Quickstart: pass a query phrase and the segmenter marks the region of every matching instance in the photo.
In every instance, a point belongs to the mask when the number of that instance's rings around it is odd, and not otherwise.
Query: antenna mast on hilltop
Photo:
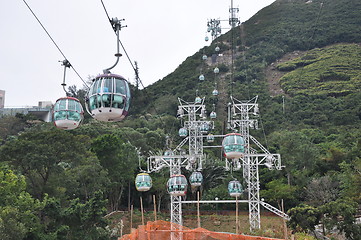
[[[230,16],[229,19],[229,26],[230,24],[231,28],[233,28],[239,25],[240,23],[239,16],[238,18],[239,8],[234,8],[233,5],[233,0],[231,0],[231,7],[229,9]]]
[[[228,20],[210,19],[207,23],[207,31],[211,33],[212,39],[213,40],[220,36],[221,32],[221,21],[226,21]],[[239,8],[234,8],[233,5],[233,0],[231,0],[231,6],[229,9],[229,13],[230,15],[228,21],[231,28],[231,29],[238,26],[240,23],[239,16],[238,18]]]

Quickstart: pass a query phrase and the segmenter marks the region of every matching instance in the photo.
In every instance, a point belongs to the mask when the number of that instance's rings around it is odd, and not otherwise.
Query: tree
[[[105,229],[107,224],[104,218],[106,212],[106,200],[103,200],[102,194],[99,191],[95,196],[88,201],[83,203],[78,199],[73,199],[70,203],[69,207],[65,209],[62,213],[62,224],[69,226],[68,238],[73,239],[89,238],[90,239],[109,239],[108,233]]]
[[[84,140],[83,136],[75,136],[68,132],[54,128],[43,130],[36,129],[23,133],[15,139],[7,142],[0,150],[0,157],[3,161],[8,163],[23,174],[27,178],[29,192],[38,199],[42,199],[45,192],[55,196],[59,190],[58,186],[48,184],[53,181],[58,182],[54,179],[64,171],[66,167],[76,166],[86,158],[89,157],[90,152],[86,148],[87,144]]]
[[[282,199],[286,201],[295,199],[295,192],[296,192],[298,188],[296,186],[292,186],[284,183],[282,179],[276,179],[266,184],[266,190],[261,190],[260,195],[264,198],[272,202],[276,202],[277,203],[279,208],[281,209],[281,203]]]
[[[42,214],[45,220],[43,223],[46,232],[48,236],[52,236],[54,240],[62,239],[109,239],[109,232],[106,230],[107,222],[104,218],[106,211],[107,200],[104,200],[102,192],[96,192],[93,197],[86,201],[81,201],[78,197],[67,202],[66,206],[61,206],[59,200],[52,198],[46,198],[44,209],[42,210]]]
[[[312,170],[316,162],[319,157],[319,151],[316,145],[314,145],[306,135],[300,132],[296,131],[284,131],[280,132],[273,133],[271,137],[271,141],[275,143],[277,151],[281,154],[282,158],[282,162],[285,166],[285,170],[287,174],[288,184],[292,184],[292,177],[301,172],[304,176]]]
[[[319,206],[327,203],[328,202],[336,200],[339,195],[339,183],[338,181],[334,181],[330,176],[322,176],[324,177],[316,178],[312,179],[306,187],[305,186],[306,201],[313,206]]]
[[[310,231],[314,232],[315,228],[315,226],[319,223],[321,216],[321,212],[316,208],[305,204],[301,204],[298,206],[293,208],[288,211],[288,214],[291,218],[288,224],[292,229],[299,232],[302,231],[306,231],[304,232]]]
[[[43,203],[38,200],[32,198],[30,194],[25,191],[26,185],[24,176],[18,175],[20,176],[15,175],[12,171],[2,167],[0,170],[0,239],[7,239],[12,240],[23,239],[29,236],[38,234],[42,231],[42,227],[40,223],[40,219],[38,217],[38,212],[43,208]]]
[[[12,136],[10,135],[15,135],[29,125],[29,124],[26,123],[26,119],[24,115],[17,115],[17,117],[9,116],[5,116],[0,118],[0,143],[1,143],[7,139],[7,137]]]
[[[203,180],[202,187],[203,185],[203,190],[206,191],[215,187],[222,183],[226,179],[226,175],[227,175],[225,172],[224,167],[220,166],[216,166],[206,165],[202,171],[203,176]]]
[[[61,165],[64,169],[55,180],[50,183],[56,185],[60,188],[66,189],[64,193],[67,197],[72,196],[72,198],[79,198],[84,201],[88,200],[95,195],[97,191],[105,189],[109,183],[108,173],[107,170],[102,167],[99,160],[96,156],[90,155],[89,157],[81,159],[81,161],[76,164],[66,165]]]
[[[127,187],[129,182],[134,180],[134,174],[136,167],[138,163],[138,156],[136,150],[130,143],[126,143],[120,138],[113,134],[105,134],[95,139],[92,144],[91,149],[97,156],[100,161],[100,164],[108,171],[108,175],[110,182],[107,189],[107,193],[111,210],[117,210],[120,206],[121,200],[125,187]]]
[[[343,197],[348,197],[354,200],[355,201],[360,202],[361,200],[361,158],[356,157],[356,158],[352,163],[348,163],[344,162],[340,164],[341,172],[338,177],[339,177],[340,184],[341,189],[341,193]]]
[[[323,221],[327,229],[331,229],[335,226],[341,233],[344,232],[347,239],[354,240],[361,240],[361,226],[355,223],[355,216],[357,212],[358,208],[358,204],[350,199],[338,199],[328,203],[320,207],[323,214]]]
[[[153,181],[152,187],[150,191],[156,195],[157,197],[157,206],[159,213],[161,209],[160,209],[162,202],[163,204],[164,199],[168,194],[166,185],[169,178],[169,173],[168,169],[162,169],[161,171],[156,173],[152,174],[152,183]]]

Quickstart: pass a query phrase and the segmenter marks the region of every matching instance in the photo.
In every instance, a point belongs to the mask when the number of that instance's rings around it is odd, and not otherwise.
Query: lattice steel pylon
[[[210,32],[212,37],[212,41],[221,35],[221,20],[217,19],[209,19],[207,23],[207,32]]]
[[[197,170],[198,171],[202,170],[203,160],[204,160],[203,151],[203,141],[204,135],[208,130],[213,129],[214,124],[213,121],[206,120],[207,118],[206,108],[204,104],[205,98],[199,98],[192,102],[187,102],[179,98],[178,97],[179,103],[177,117],[184,119],[184,128],[186,128],[188,132],[188,136],[172,151],[175,155],[165,156],[152,156],[148,157],[148,172],[155,172],[160,170],[165,167],[169,167],[170,173],[170,177],[173,175],[177,175],[181,174],[181,167],[183,167],[189,171]],[[171,222],[182,226],[182,196],[171,196]],[[172,239],[182,239],[180,232],[179,234],[172,234]],[[184,146],[188,141],[188,152]]]
[[[260,228],[260,204],[261,204],[259,192],[260,188],[258,167],[261,165],[268,167],[270,169],[282,170],[280,154],[272,154],[253,137],[250,134],[250,128],[258,129],[258,123],[257,119],[251,119],[251,116],[258,117],[258,96],[248,101],[240,101],[231,96],[231,102],[228,106],[228,128],[238,132],[243,136],[245,143],[245,150],[244,155],[241,159],[235,160],[230,165],[242,166],[243,172],[243,176],[247,185],[248,192],[249,214],[250,229],[252,230]]]

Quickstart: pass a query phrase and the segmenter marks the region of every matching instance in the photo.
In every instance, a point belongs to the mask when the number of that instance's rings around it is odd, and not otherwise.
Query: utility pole
[[[135,68],[135,75],[136,85],[136,89],[139,90],[139,84],[140,80],[139,77],[139,69],[137,61],[134,62]]]

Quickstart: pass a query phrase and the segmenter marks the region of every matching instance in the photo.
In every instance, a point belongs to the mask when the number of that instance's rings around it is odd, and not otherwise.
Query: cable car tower
[[[212,19],[207,22],[207,32],[210,32],[212,37],[212,41],[218,37],[221,33],[221,20],[217,19]]]
[[[212,129],[214,125],[213,121],[207,120],[207,114],[205,104],[204,105],[205,98],[197,97],[194,102],[187,102],[179,98],[178,97],[179,104],[177,114],[179,118],[185,119],[184,126],[180,132],[184,136],[185,131],[189,135],[173,150],[170,152],[173,154],[168,153],[163,156],[150,156],[148,159],[148,172],[156,172],[165,167],[169,167],[170,173],[170,178],[181,175],[181,168],[183,167],[189,171],[202,171],[202,163],[204,159],[203,150],[203,138],[207,138],[207,133]],[[171,199],[171,222],[182,226],[182,197],[177,194],[172,194],[168,188]],[[172,239],[181,239],[180,235],[174,234],[176,235],[172,235]],[[188,141],[188,153],[185,146]]]
[[[237,159],[226,159],[226,166],[228,169],[232,168],[235,170],[243,169],[243,177],[247,185],[248,193],[249,214],[250,228],[251,230],[260,228],[260,205],[277,214],[285,218],[289,217],[284,213],[260,199],[259,192],[260,188],[259,177],[259,166],[265,166],[271,170],[282,170],[280,154],[272,154],[259,142],[252,136],[250,134],[250,129],[258,129],[258,122],[257,118],[259,109],[257,101],[259,96],[257,96],[248,101],[240,101],[231,96],[231,101],[228,105],[228,117],[227,128],[239,133],[244,138],[244,152],[243,156]]]

